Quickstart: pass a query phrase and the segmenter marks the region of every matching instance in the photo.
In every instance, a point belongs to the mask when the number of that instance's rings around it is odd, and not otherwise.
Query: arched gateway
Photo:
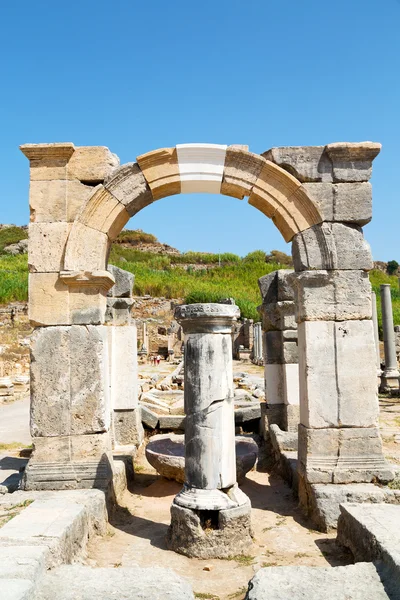
[[[295,272],[291,281],[296,290],[296,316],[298,331],[300,404],[299,469],[305,502],[311,484],[318,483],[387,480],[392,476],[384,460],[377,425],[378,413],[375,354],[371,316],[371,292],[367,274],[373,259],[360,227],[371,220],[371,165],[381,145],[367,142],[357,144],[340,143],[317,147],[274,148],[262,155],[252,154],[246,147],[205,144],[184,144],[139,155],[137,162],[119,166],[118,158],[103,147],[76,147],[72,144],[29,144],[21,147],[31,166],[29,249],[29,307],[31,320],[37,328],[33,337],[31,429],[35,448],[24,478],[27,489],[57,489],[108,485],[112,474],[108,339],[104,320],[107,293],[115,281],[106,266],[110,245],[130,218],[155,201],[172,194],[198,192],[220,193],[240,199],[248,196],[248,202],[273,221],[287,242],[291,240]],[[274,362],[284,365],[286,356],[279,356]],[[284,338],[284,327],[275,329]],[[137,404],[129,409],[138,412]],[[286,302],[278,297],[278,305]]]

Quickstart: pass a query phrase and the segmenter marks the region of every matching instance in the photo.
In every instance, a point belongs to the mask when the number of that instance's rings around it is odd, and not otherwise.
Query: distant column
[[[372,316],[374,332],[374,336],[376,348],[377,372],[379,379],[382,373],[380,366],[381,363],[380,356],[379,331],[378,326],[377,305],[376,300],[376,296],[375,292],[372,292]]]
[[[398,368],[395,345],[394,326],[393,319],[392,306],[390,288],[390,284],[382,284],[380,287],[381,296],[382,318],[385,359],[385,367],[382,376],[381,389],[399,389],[399,378],[400,376]]]

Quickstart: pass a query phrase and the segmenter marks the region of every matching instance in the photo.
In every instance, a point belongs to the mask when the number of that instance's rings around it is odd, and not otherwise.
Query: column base
[[[394,478],[394,472],[384,458],[381,439],[377,428],[343,428],[309,429],[299,424],[299,473],[309,484],[320,483],[365,483],[378,481],[384,483],[390,481]]]
[[[213,511],[217,511],[234,508],[246,504],[248,500],[247,496],[241,491],[237,484],[226,490],[212,489],[201,489],[192,487],[185,483],[182,489],[177,495],[174,500],[175,504],[182,507],[194,510]]]
[[[113,477],[113,461],[110,449],[110,441],[108,433],[98,434],[33,438],[34,449],[23,476],[21,487],[26,491],[37,490],[63,490],[96,488],[107,491],[111,489]]]
[[[251,506],[250,501],[246,496],[246,502],[236,507],[222,510],[197,510],[180,506],[174,501],[171,507],[171,523],[167,536],[167,542],[168,548],[186,556],[203,559],[218,558],[226,558],[244,553],[249,550],[252,543],[251,514]]]
[[[400,387],[400,374],[398,370],[384,370],[381,376],[380,391],[383,392],[387,392],[393,390],[398,390]]]

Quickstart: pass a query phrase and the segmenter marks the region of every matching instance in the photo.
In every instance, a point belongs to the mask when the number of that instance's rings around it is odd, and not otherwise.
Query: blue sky
[[[137,2],[130,0],[85,0],[64,2],[23,0],[2,5],[1,60],[1,151],[2,189],[0,223],[28,223],[28,162],[17,147],[23,143],[71,141],[78,145],[106,145],[127,163],[146,151],[179,143],[198,142],[247,144],[254,153],[279,145],[318,145],[338,141],[380,141],[384,146],[375,162],[373,175],[374,219],[364,230],[376,260],[400,259],[400,217],[398,188],[400,124],[400,0],[338,0],[328,3],[315,0],[296,1],[242,0],[184,0]],[[184,250],[232,251],[242,255],[255,249],[291,251],[271,222],[245,202],[221,196],[183,195],[161,200],[140,213],[128,225],[154,233],[160,240]]]

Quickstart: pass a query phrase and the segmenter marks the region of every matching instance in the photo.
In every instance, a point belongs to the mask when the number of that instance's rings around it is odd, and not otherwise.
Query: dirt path
[[[242,489],[250,497],[252,504],[252,520],[254,532],[254,543],[247,556],[223,560],[215,559],[209,560],[189,559],[166,549],[165,538],[170,519],[170,506],[173,498],[180,488],[179,484],[159,477],[147,462],[142,453],[136,466],[137,474],[132,493],[126,492],[122,504],[112,518],[108,536],[91,541],[89,552],[90,563],[97,566],[126,567],[135,564],[145,567],[161,566],[170,568],[190,581],[198,598],[228,600],[239,600],[244,597],[248,582],[257,570],[264,566],[281,565],[306,565],[315,566],[340,565],[351,563],[352,559],[335,544],[335,534],[323,534],[309,529],[299,510],[290,490],[280,478],[267,476],[268,474],[254,471],[248,474]]]

